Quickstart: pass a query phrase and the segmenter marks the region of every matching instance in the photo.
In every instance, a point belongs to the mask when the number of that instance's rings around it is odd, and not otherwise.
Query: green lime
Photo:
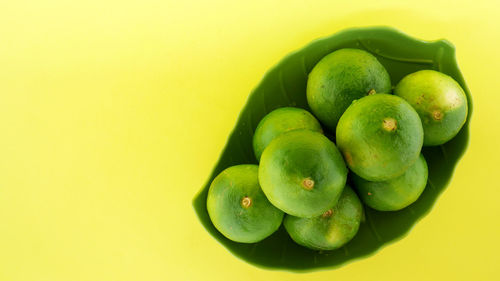
[[[269,236],[279,228],[283,218],[284,213],[272,205],[267,199],[259,186],[258,177],[258,165],[236,165],[228,168],[221,172],[213,181],[210,187],[207,198],[207,209],[211,220],[214,225],[223,235],[232,240],[237,242],[250,243],[257,242]]]
[[[347,179],[347,171],[341,155],[334,143],[320,133],[308,130],[296,130],[281,135],[271,142],[262,154],[259,170],[259,181],[264,192],[271,203],[286,213],[300,217],[311,217],[318,216],[334,206],[337,202]]]
[[[376,93],[390,93],[391,87],[390,76],[381,63],[372,55],[365,51],[357,49],[340,49],[326,56],[318,62],[309,75],[307,85],[307,100],[310,107],[315,116],[332,131],[335,131],[336,126],[340,117],[353,100]]]
[[[284,108],[279,108],[266,115],[259,123],[253,137],[253,147],[257,160],[259,160],[263,151],[272,140],[283,133],[294,130],[301,129],[308,129],[313,131],[322,132],[322,129],[319,123],[313,115],[304,109],[291,107],[282,107]]]
[[[394,211],[402,209],[408,206],[417,200],[424,190],[427,183],[428,171],[426,162],[422,154],[421,154],[418,160],[400,176],[386,181],[372,182],[365,180],[359,176],[353,175],[353,180],[359,195],[364,203],[374,209],[381,211]]]
[[[359,228],[360,222],[363,215],[363,208],[361,203],[357,196],[348,185],[344,189],[336,206],[328,210],[321,215],[313,218],[301,218],[288,215],[285,217],[284,226],[291,237],[296,243],[315,250],[333,250],[342,246],[351,240],[356,234]]]
[[[420,119],[415,110],[402,98],[386,94],[378,94],[364,97],[356,101],[348,108],[339,121],[336,132],[337,144],[343,155],[349,168],[360,177],[370,181],[384,181],[399,176],[416,161],[421,151],[423,140],[423,131]]]
[[[432,70],[422,70],[408,75],[401,80],[395,88],[394,93],[409,102],[415,109],[419,115],[422,121],[424,132],[424,146],[440,145],[452,139],[460,130],[466,121],[468,108],[466,95],[460,85],[451,77],[442,73]]]

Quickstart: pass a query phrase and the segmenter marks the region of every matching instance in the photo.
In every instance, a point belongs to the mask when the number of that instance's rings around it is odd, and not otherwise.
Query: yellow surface
[[[498,182],[500,167],[499,65],[500,61],[500,9],[497,1],[439,1],[323,1],[174,1],[170,0],[104,1],[0,1],[0,281],[227,280],[500,280],[500,222],[500,190]],[[202,228],[191,206],[191,200],[206,180],[249,93],[265,72],[287,54],[317,38],[329,35],[346,27],[388,24],[421,39],[447,38],[456,45],[458,60],[475,101],[469,149],[457,167],[454,178],[430,214],[417,224],[406,238],[384,248],[374,255],[335,270],[299,274],[255,268],[234,257]]]

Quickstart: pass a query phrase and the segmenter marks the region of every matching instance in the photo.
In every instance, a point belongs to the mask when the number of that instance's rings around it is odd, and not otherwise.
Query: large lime
[[[296,130],[281,135],[270,143],[262,155],[259,170],[259,179],[262,189],[271,203],[286,213],[300,217],[313,217],[321,214],[335,205],[346,183],[347,171],[341,155],[334,143],[322,134],[308,130]]]
[[[396,96],[384,94],[367,96],[356,101],[350,106],[342,116],[336,129],[337,145],[343,154],[349,168],[360,177],[372,181],[381,181],[390,179],[400,175],[417,160],[421,150],[423,141],[423,131],[420,119],[415,110],[403,99]]]
[[[318,62],[309,75],[307,85],[307,98],[309,106],[317,118],[331,130],[335,131],[338,120],[353,100],[376,93],[390,93],[391,89],[390,77],[387,71],[374,56],[365,51],[357,49],[340,49],[326,56]]]
[[[394,211],[402,209],[408,206],[417,200],[424,190],[427,183],[428,171],[426,162],[422,154],[421,154],[418,160],[400,176],[386,181],[373,182],[365,180],[362,178],[355,175],[353,177],[354,184],[363,202],[372,208],[381,211]]]

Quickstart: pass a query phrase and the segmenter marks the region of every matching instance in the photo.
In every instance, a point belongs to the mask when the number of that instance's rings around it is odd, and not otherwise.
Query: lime
[[[378,94],[364,97],[354,102],[341,117],[336,130],[337,144],[343,155],[349,168],[360,177],[370,181],[384,181],[399,176],[416,161],[421,151],[423,140],[423,131],[420,119],[415,110],[402,98],[386,94]]]
[[[322,132],[322,129],[317,119],[310,113],[304,109],[291,107],[282,107],[284,108],[279,108],[266,115],[259,123],[253,137],[253,147],[257,160],[259,160],[263,151],[272,140],[283,133],[286,132],[299,129],[308,129],[313,131]]]
[[[347,171],[341,155],[334,143],[322,134],[308,130],[296,130],[281,135],[271,142],[262,154],[259,170],[259,181],[264,192],[271,203],[286,213],[300,217],[313,217],[321,214],[335,205],[346,182]]]
[[[270,235],[278,229],[283,219],[283,212],[272,205],[267,199],[261,189],[258,182],[258,165],[236,165],[228,168],[221,172],[213,181],[208,192],[207,203],[207,209],[211,220],[215,227],[226,237],[236,242],[251,243],[260,241]]]
[[[334,207],[326,211],[322,215],[312,218],[301,218],[288,215],[285,217],[284,226],[291,237],[296,243],[315,250],[333,250],[342,246],[351,240],[356,234],[359,228],[360,222],[363,215],[363,208],[361,203],[357,196],[348,185],[346,186],[341,195],[338,204]]]
[[[374,56],[365,51],[357,49],[340,49],[326,56],[318,62],[309,75],[307,85],[307,100],[310,107],[315,116],[332,131],[335,131],[338,120],[353,100],[376,93],[390,93],[391,89],[390,77],[387,71]]]
[[[372,208],[381,211],[394,211],[402,209],[408,206],[417,200],[424,190],[427,183],[428,171],[426,162],[422,154],[421,154],[418,160],[400,176],[386,181],[373,182],[367,181],[362,178],[355,175],[353,177],[354,184],[363,202]]]
[[[400,96],[412,105],[419,115],[422,121],[424,132],[424,146],[440,145],[452,139],[460,130],[466,121],[468,109],[467,100],[465,93],[458,83],[451,77],[442,73],[432,70],[422,70],[408,75],[399,82],[394,91],[396,95]]]

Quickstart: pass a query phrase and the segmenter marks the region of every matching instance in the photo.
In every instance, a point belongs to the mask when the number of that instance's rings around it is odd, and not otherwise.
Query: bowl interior
[[[468,89],[456,63],[454,46],[444,40],[429,42],[421,41],[410,37],[394,29],[385,27],[349,29],[326,38],[314,41],[309,45],[289,55],[269,71],[265,75],[257,87],[253,90],[240,114],[236,124],[210,176],[193,201],[194,208],[201,222],[207,231],[233,254],[245,261],[260,267],[298,271],[308,271],[321,268],[332,268],[373,253],[386,244],[402,238],[420,218],[430,211],[440,194],[446,187],[452,176],[455,166],[467,147],[469,136],[469,123],[472,110],[472,100]],[[342,248],[332,251],[313,251],[295,244],[282,227],[275,233],[261,242],[252,244],[244,244],[231,241],[218,232],[212,224],[206,209],[206,197],[211,182],[216,175],[229,166],[247,163],[258,164],[252,149],[252,135],[260,119],[274,109],[286,106],[294,106],[308,109],[305,92],[308,73],[322,57],[340,48],[356,48],[365,50],[375,55],[388,71],[393,85],[397,84],[404,75],[423,69],[433,69],[452,76],[462,87],[466,93],[469,105],[469,112],[466,123],[455,138],[443,145],[435,147],[424,147],[423,152],[429,166],[429,180],[425,191],[415,203],[400,211],[394,212],[381,212],[365,207],[365,218],[355,238]]]

